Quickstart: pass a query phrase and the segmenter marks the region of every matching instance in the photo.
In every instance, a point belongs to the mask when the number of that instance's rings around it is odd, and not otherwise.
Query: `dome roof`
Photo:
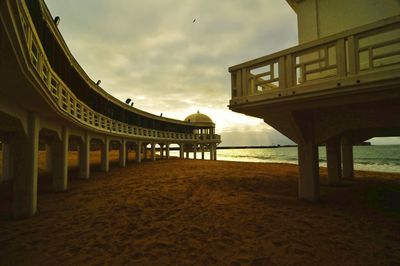
[[[210,124],[214,124],[211,118],[206,115],[201,113],[198,111],[197,113],[193,114],[190,115],[185,118],[184,121],[192,123]]]

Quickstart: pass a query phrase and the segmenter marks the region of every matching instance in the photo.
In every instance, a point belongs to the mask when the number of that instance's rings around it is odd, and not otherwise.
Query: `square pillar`
[[[303,142],[299,143],[298,148],[299,171],[299,175],[298,194],[299,198],[311,201],[316,201],[319,197],[319,176],[318,153],[318,146],[310,141],[311,142]]]
[[[79,148],[79,169],[80,167],[79,174],[80,178],[86,179],[90,177],[90,137],[89,133],[86,133],[82,142]]]
[[[182,160],[184,157],[184,144],[181,144],[180,147],[180,151],[179,155]]]
[[[68,161],[69,141],[69,137],[68,128],[62,128],[61,140],[54,140],[52,145],[53,161],[53,191],[60,192],[58,191],[63,191],[67,190],[68,182]]]
[[[109,152],[110,142],[108,137],[106,136],[102,145],[101,150],[101,171],[105,172],[109,172]]]
[[[159,144],[160,148],[160,157],[163,158],[164,158],[164,153],[163,144]]]
[[[343,170],[342,174],[343,178],[352,179],[354,178],[354,171],[353,152],[353,146],[347,137],[342,138],[342,158]]]
[[[326,143],[326,154],[327,158],[328,178],[328,184],[331,185],[336,185],[340,183],[341,181],[341,171],[342,173],[341,164],[341,152],[340,139],[336,137],[329,139]]]
[[[140,141],[139,140],[136,146],[136,161],[137,163],[141,163],[141,152],[142,142]]]
[[[166,144],[166,159],[169,159],[170,157],[170,155],[169,150],[170,152],[169,148],[169,144]]]
[[[209,145],[210,159],[210,160],[214,160],[214,154],[215,156],[214,150],[214,146],[215,145],[211,144]]]
[[[127,154],[126,144],[126,140],[121,140],[119,148],[119,165],[120,167],[124,167],[126,166]]]
[[[15,158],[19,159],[14,161],[14,172],[15,176],[14,180],[13,211],[15,218],[22,218],[29,217],[35,214],[37,209],[37,188],[38,166],[39,131],[39,118],[37,114],[31,113],[28,116],[27,131],[28,135],[17,137],[13,140],[13,148],[15,148]]]
[[[155,161],[155,143],[151,143],[151,160],[154,161]]]

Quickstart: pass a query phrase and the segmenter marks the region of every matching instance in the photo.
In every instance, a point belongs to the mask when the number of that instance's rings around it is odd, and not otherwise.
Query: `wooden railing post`
[[[347,73],[346,64],[346,51],[345,42],[344,38],[342,38],[338,40],[336,44],[336,56],[337,76],[340,77],[345,77]]]
[[[292,87],[296,84],[295,77],[296,79],[295,71],[293,67],[294,66],[293,61],[293,54],[291,53],[292,54],[287,54],[285,57],[284,71],[284,75],[286,78],[286,88],[288,88]]]
[[[287,82],[287,71],[286,67],[285,56],[280,56],[278,62],[278,66],[279,84],[279,89],[282,90],[287,88],[288,87]]]
[[[347,38],[348,44],[348,50],[347,57],[349,69],[348,68],[349,75],[355,75],[358,71],[359,67],[358,60],[358,45],[354,36],[355,35],[352,35]]]
[[[248,86],[249,82],[248,79],[247,70],[248,69],[244,68],[240,71],[242,72],[242,76],[241,81],[242,81],[241,96],[247,96],[248,94]]]

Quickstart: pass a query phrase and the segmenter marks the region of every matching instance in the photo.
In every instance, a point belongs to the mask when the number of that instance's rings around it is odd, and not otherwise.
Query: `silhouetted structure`
[[[339,183],[342,177],[353,178],[353,160],[352,145],[377,136],[400,136],[400,128],[400,3],[395,0],[385,0],[376,8],[376,1],[371,0],[359,1],[333,0],[287,0],[297,14],[299,39],[300,45],[228,68],[232,76],[232,96],[229,107],[233,111],[260,118],[298,144],[300,174],[299,179],[299,197],[308,200],[317,200],[319,196],[318,144],[326,143],[328,170],[328,183],[333,184]]]

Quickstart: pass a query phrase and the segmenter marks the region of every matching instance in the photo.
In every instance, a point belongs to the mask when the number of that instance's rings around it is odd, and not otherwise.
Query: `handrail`
[[[69,117],[79,123],[103,132],[138,138],[153,139],[157,139],[187,141],[192,140],[201,141],[202,139],[198,135],[150,129],[131,125],[112,119],[97,112],[78,99],[53,69],[50,64],[32,21],[24,1],[17,1],[18,7],[23,33],[23,38],[26,42],[23,48],[25,53],[30,60],[28,66],[32,68],[40,78],[42,85],[46,88],[45,93],[57,109],[61,111]],[[210,135],[210,140],[218,142],[220,139],[220,135]]]
[[[246,102],[248,98],[257,95],[263,95],[273,98],[292,95],[304,88],[329,81],[384,71],[392,71],[400,67],[400,15],[383,20],[300,45],[240,64],[230,67],[231,76],[232,104],[244,103],[240,99],[246,98]]]

